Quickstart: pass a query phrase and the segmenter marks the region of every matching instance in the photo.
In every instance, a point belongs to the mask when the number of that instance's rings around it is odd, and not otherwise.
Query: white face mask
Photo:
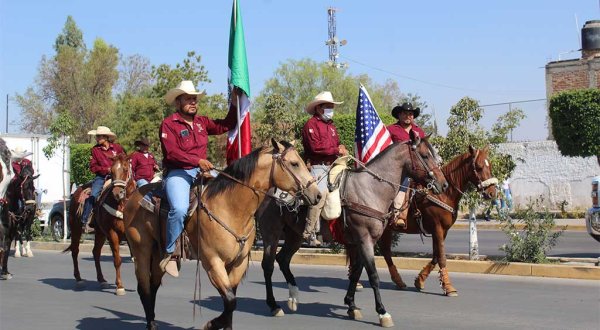
[[[322,119],[326,121],[331,121],[334,114],[334,109],[332,108],[326,108],[325,107],[324,112],[321,116]]]

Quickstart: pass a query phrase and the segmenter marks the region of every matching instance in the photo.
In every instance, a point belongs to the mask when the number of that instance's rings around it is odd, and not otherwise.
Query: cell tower
[[[328,64],[333,67],[338,68],[347,68],[349,64],[345,63],[338,63],[337,60],[339,56],[338,49],[338,45],[343,46],[347,44],[347,41],[344,39],[340,41],[336,34],[336,14],[337,8],[329,7],[327,11],[328,13],[328,39],[325,43],[329,49],[329,57]]]

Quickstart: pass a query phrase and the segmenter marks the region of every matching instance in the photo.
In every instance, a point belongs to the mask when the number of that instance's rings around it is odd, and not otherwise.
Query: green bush
[[[511,262],[545,263],[549,262],[545,254],[556,245],[558,239],[567,227],[563,227],[558,231],[553,232],[555,225],[554,215],[548,210],[541,206],[543,202],[542,196],[540,199],[530,202],[525,209],[520,209],[515,212],[515,219],[508,216],[501,218],[503,225],[502,231],[508,236],[509,242],[500,247],[500,250],[505,252],[505,260]]]
[[[90,181],[94,178],[94,174],[89,170],[89,163],[90,161],[92,144],[70,144],[71,177],[71,181],[77,185],[81,185]]]

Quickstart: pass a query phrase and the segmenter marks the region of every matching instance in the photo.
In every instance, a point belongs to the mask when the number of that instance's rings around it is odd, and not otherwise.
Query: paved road
[[[559,239],[557,246],[549,251],[548,256],[563,257],[590,258],[596,258],[600,257],[600,244],[587,234],[587,232],[577,231],[565,231]],[[499,247],[508,241],[505,233],[498,230],[478,230],[478,238],[480,254],[492,256],[504,256],[504,252],[499,251]],[[423,237],[425,244],[422,243],[419,235],[402,235],[397,246],[393,250],[399,252],[432,253],[431,238]],[[469,244],[469,231],[461,229],[451,229],[448,233],[445,243],[446,253],[457,253],[468,254]]]
[[[456,298],[442,297],[434,277],[428,281],[425,294],[414,291],[395,291],[386,272],[382,271],[382,297],[398,328],[419,329],[520,329],[595,329],[600,323],[600,282],[592,281],[452,273],[452,278],[461,295]],[[70,256],[51,251],[39,251],[34,258],[10,259],[10,268],[15,276],[11,281],[0,281],[0,330],[19,329],[143,329],[145,324],[142,307],[136,292],[133,265],[127,257],[123,269],[124,281],[129,290],[126,296],[118,297],[113,294],[114,289],[101,290],[97,283],[90,281],[84,290],[74,289]],[[271,318],[263,301],[264,291],[262,273],[259,263],[253,262],[239,291],[238,309],[233,317],[237,329],[377,329],[378,325],[371,289],[357,293],[357,301],[363,309],[364,321],[347,320],[343,299],[346,283],[346,267],[308,266],[293,265],[300,286],[302,303],[298,312],[279,318]],[[193,323],[192,315],[195,263],[185,262],[180,279],[166,278],[158,294],[157,315],[161,329],[201,328],[205,322],[219,314],[222,306],[221,300],[202,272],[202,309]],[[281,274],[276,270],[274,278],[276,298],[284,305],[287,297],[287,288]],[[89,280],[95,278],[91,253],[82,253],[81,272]],[[103,257],[102,267],[109,282],[114,279],[111,257]],[[417,272],[401,271],[404,279],[412,279]]]

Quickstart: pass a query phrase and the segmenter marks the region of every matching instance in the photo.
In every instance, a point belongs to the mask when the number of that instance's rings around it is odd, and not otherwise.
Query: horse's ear
[[[33,180],[37,179],[40,175],[40,174],[36,175],[32,177]]]
[[[279,148],[280,149],[279,145],[275,139],[273,138],[271,138],[271,142],[274,149],[274,153],[280,153],[280,152]]]
[[[419,144],[420,140],[420,138],[419,134],[414,131],[412,129],[409,131],[409,135],[412,142],[414,146],[415,145]]]
[[[483,148],[483,152],[487,154],[489,151],[489,145],[486,145],[484,149]]]
[[[469,145],[469,151],[471,155],[474,155],[476,151],[475,152],[475,148],[471,145]]]

